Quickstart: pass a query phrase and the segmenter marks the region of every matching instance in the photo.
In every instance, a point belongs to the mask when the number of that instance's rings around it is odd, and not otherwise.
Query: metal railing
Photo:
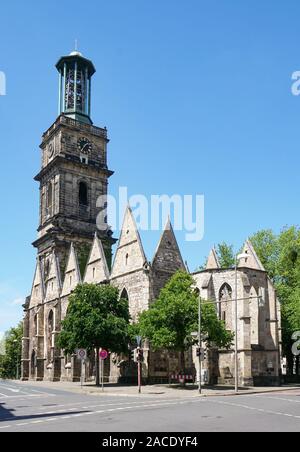
[[[107,139],[107,129],[105,128],[100,128],[92,125],[86,124],[76,120],[63,115],[60,115],[52,126],[44,133],[43,137],[45,138],[50,136],[57,127],[62,124],[70,125],[70,126],[79,128],[80,129],[94,134],[95,135],[102,137],[106,139]]]

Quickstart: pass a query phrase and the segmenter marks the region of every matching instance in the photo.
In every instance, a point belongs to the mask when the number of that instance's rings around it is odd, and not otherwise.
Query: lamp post
[[[199,348],[199,384],[198,389],[200,396],[202,392],[202,374],[201,347],[201,324],[202,320],[201,311],[201,296],[199,296],[199,301],[198,306],[199,304],[198,311],[198,328]]]
[[[198,386],[198,391],[201,396],[202,392],[202,368],[201,343],[202,324],[201,301],[201,297],[199,294],[198,303],[198,331],[196,332],[191,333],[192,338],[197,341],[199,349],[198,354],[199,375]]]
[[[238,379],[239,375],[238,358],[238,293],[237,295],[238,289],[238,264],[241,259],[246,259],[250,256],[246,253],[241,253],[243,254],[238,254],[236,255],[235,264],[235,392],[237,395],[238,391]]]

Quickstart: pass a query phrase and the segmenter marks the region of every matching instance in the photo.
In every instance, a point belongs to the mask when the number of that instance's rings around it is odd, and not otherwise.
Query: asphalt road
[[[244,432],[249,431],[300,432],[300,390],[281,392],[269,394],[214,397],[201,398],[197,397],[181,397],[133,396],[127,397],[107,395],[93,395],[81,394],[54,389],[16,383],[0,381],[0,432],[136,432]]]

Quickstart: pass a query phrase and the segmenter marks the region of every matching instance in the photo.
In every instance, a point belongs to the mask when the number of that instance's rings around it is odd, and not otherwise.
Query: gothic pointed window
[[[124,288],[121,294],[121,295],[120,299],[121,298],[128,301],[129,299],[128,293],[126,289],[127,288]]]
[[[87,207],[88,205],[88,191],[87,184],[83,182],[80,182],[79,187],[79,205],[82,206]]]
[[[51,310],[48,317],[48,327],[49,333],[53,333],[54,329],[54,315],[52,310]]]
[[[219,305],[219,314],[220,320],[224,321],[228,329],[232,328],[231,314],[232,310],[232,289],[229,284],[225,283],[220,289],[219,294],[219,301],[221,302]]]
[[[259,302],[258,295],[259,291],[256,290],[255,287],[251,287],[250,294],[249,306],[250,316],[250,327],[251,341],[251,345],[258,345],[260,341],[259,338]]]
[[[52,310],[49,312],[48,319],[47,344],[47,349],[48,361],[51,362],[52,360],[52,353],[53,341],[54,323],[54,317],[53,310]]]
[[[34,318],[34,333],[37,337],[38,333],[38,318],[37,313]]]
[[[34,378],[35,377],[36,369],[36,354],[35,350],[33,350],[31,356],[31,378]]]

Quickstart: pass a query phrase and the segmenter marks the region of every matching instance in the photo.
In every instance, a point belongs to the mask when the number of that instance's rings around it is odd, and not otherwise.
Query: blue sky
[[[95,124],[108,127],[111,142],[109,146],[109,165],[116,172],[110,183],[110,193],[115,194],[120,186],[128,186],[130,194],[205,194],[205,238],[200,243],[186,242],[180,232],[178,238],[184,257],[192,270],[202,263],[212,245],[224,240],[238,248],[247,236],[262,228],[272,228],[277,231],[287,224],[299,224],[299,164],[300,98],[291,95],[292,73],[300,69],[299,32],[300,5],[298,1],[275,2],[270,0],[208,0],[151,0],[74,1],[70,3],[57,1],[14,1],[1,4],[0,51],[0,70],[5,72],[7,79],[7,96],[0,98],[1,177],[0,268],[0,332],[15,324],[22,316],[21,301],[30,292],[35,262],[35,251],[30,244],[36,237],[38,217],[38,185],[32,179],[39,169],[40,161],[39,147],[41,135],[56,118],[58,81],[54,65],[59,57],[73,50],[75,37],[79,42],[79,49],[93,61],[97,69],[93,87],[93,119]],[[147,257],[151,259],[160,233],[142,233]]]

